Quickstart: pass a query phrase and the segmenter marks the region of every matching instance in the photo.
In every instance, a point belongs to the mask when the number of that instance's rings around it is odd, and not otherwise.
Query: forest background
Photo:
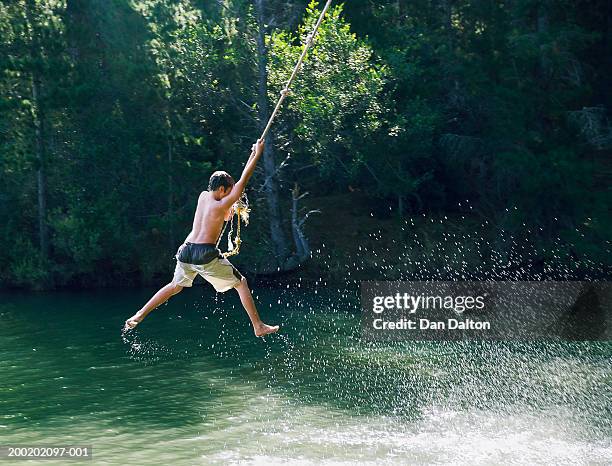
[[[235,264],[248,275],[275,280],[450,279],[610,278],[612,131],[612,3],[605,0],[352,0],[332,7],[267,143],[264,157],[248,189],[252,211]],[[237,177],[323,5],[297,0],[1,0],[0,13],[0,286],[34,289],[150,285],[169,279],[176,250],[189,232],[198,194],[206,188],[211,171],[225,169]]]

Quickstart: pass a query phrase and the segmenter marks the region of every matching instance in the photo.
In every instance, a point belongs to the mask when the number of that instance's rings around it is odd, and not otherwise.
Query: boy
[[[161,289],[135,314],[125,322],[125,330],[135,328],[150,312],[186,287],[191,287],[195,276],[199,274],[214,286],[217,292],[224,292],[234,288],[238,291],[241,301],[251,321],[256,337],[278,332],[279,326],[270,326],[262,322],[259,316],[245,278],[232,265],[227,259],[222,257],[220,252],[216,247],[216,243],[223,227],[223,223],[231,218],[233,204],[239,200],[248,182],[263,151],[264,141],[260,139],[253,145],[251,153],[239,181],[235,183],[232,177],[224,171],[214,172],[210,179],[208,190],[200,193],[194,218],[192,230],[178,250],[176,255],[177,263],[172,281]]]

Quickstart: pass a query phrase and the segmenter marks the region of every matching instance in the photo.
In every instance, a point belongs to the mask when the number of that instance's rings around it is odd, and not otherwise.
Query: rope
[[[328,0],[322,11],[316,23],[312,32],[308,36],[302,53],[292,73],[283,90],[281,91],[280,96],[265,128],[260,139],[265,139],[266,136],[284,100],[288,94],[291,86],[301,67],[308,51],[312,44],[324,17],[332,2],[332,0]]]
[[[236,229],[236,237],[233,243],[231,238],[234,230],[234,215],[232,215],[231,220],[225,223],[216,243],[217,249],[228,224],[230,222],[230,230],[227,235],[228,241],[228,251],[221,254],[225,258],[239,254],[241,242],[240,232],[241,234],[241,221],[245,223],[245,227],[249,222],[249,213],[250,211],[248,197],[244,191],[239,201],[234,204],[234,212],[238,218]]]
[[[260,139],[264,140],[273,123],[275,118],[290,90],[292,83],[300,70],[307,53],[313,43],[320,26],[333,0],[327,0],[327,1],[312,31],[307,37],[303,50],[299,59],[294,68],[290,77],[281,93],[279,98],[262,134]],[[247,195],[243,192],[241,199],[234,204],[235,214],[238,216],[236,230],[236,237],[233,245],[231,237],[234,227],[234,215],[230,221],[230,230],[228,233],[228,251],[221,254],[225,258],[239,254],[241,242],[240,234],[241,224],[241,219],[247,226],[250,212]],[[224,226],[216,244],[218,246],[225,231],[228,222],[225,222]]]

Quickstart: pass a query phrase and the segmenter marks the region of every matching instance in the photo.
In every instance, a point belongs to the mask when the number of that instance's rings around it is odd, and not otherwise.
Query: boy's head
[[[223,171],[215,171],[211,176],[209,181],[208,190],[214,192],[220,190],[219,194],[223,197],[230,193],[235,183],[234,179],[227,172]]]

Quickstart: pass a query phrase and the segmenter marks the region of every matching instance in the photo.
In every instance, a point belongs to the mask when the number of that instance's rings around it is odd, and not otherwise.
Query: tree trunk
[[[602,39],[604,46],[605,67],[604,70],[612,70],[612,2],[606,2],[608,3],[605,27],[604,32],[602,35]],[[603,90],[603,100],[605,105],[610,109],[612,106],[612,90],[610,85],[604,85],[599,87]]]
[[[545,43],[549,40],[545,36],[549,30],[549,20],[548,5],[546,0],[541,0],[537,6],[536,31],[540,42],[539,51],[539,58],[536,72],[536,76],[540,90],[540,93],[544,96],[548,96],[550,91],[550,63]],[[547,111],[545,99],[537,105],[538,117],[536,124],[536,128],[543,134],[551,130],[551,126],[547,117]]]
[[[450,107],[464,111],[465,109],[464,92],[460,85],[460,76],[457,71],[455,52],[455,42],[453,24],[453,0],[440,0],[438,5],[441,13],[441,26],[446,43],[447,48],[442,67],[442,79],[446,82],[445,86],[447,90],[447,100]]]
[[[309,248],[308,243],[302,232],[299,224],[298,211],[298,198],[294,190],[294,195],[292,199],[292,208],[291,217],[292,231],[295,247],[296,245],[296,255],[300,258],[304,258],[309,252]]]
[[[541,1],[538,6],[537,13],[537,19],[536,30],[539,35],[542,35],[547,33],[549,29],[549,25],[548,6],[545,1]],[[544,45],[540,45],[539,75],[543,79],[545,79],[548,73],[548,62]],[[540,36],[540,41],[542,38]]]
[[[169,242],[171,250],[176,247],[175,241],[174,206],[174,186],[172,173],[173,165],[173,142],[170,134],[167,139],[167,151],[168,173],[168,197],[167,212],[169,225],[168,230]],[[168,131],[171,131],[170,126]]]
[[[443,20],[443,27],[445,32],[447,43],[448,53],[452,53],[454,46],[452,19],[452,0],[441,0],[440,6],[441,5]]]
[[[32,61],[32,85],[31,90],[32,94],[33,110],[32,114],[35,131],[35,148],[37,164],[37,190],[38,224],[39,248],[42,259],[47,260],[49,255],[48,228],[46,217],[47,203],[46,160],[44,137],[45,139],[44,110],[41,100],[42,80],[39,68],[41,59],[40,43],[33,16],[35,5],[31,0],[26,2],[25,7],[25,12],[31,35],[30,52],[30,57]]]
[[[38,75],[34,72],[32,80],[32,97],[35,108],[34,116],[35,136],[35,143],[37,163],[37,184],[39,247],[41,255],[44,261],[48,258],[48,228],[46,219],[47,201],[47,193],[46,172],[45,167],[46,163],[44,139],[44,116],[40,98],[41,83]]]
[[[299,202],[307,193],[301,195],[297,183],[295,183],[292,193],[292,204],[291,217],[292,231],[296,252],[298,262],[300,263],[307,259],[310,255],[309,243],[302,229],[302,226],[306,218],[302,219],[299,218]]]
[[[282,218],[279,200],[279,190],[278,181],[275,175],[276,167],[273,145],[274,140],[272,130],[268,134],[263,156],[263,166],[266,180],[265,193],[268,209],[271,239],[278,265],[282,268],[284,263],[289,255],[288,241],[282,226]],[[270,116],[267,96],[267,53],[265,42],[264,0],[254,0],[258,26],[257,35],[258,65],[258,115],[262,132]]]

